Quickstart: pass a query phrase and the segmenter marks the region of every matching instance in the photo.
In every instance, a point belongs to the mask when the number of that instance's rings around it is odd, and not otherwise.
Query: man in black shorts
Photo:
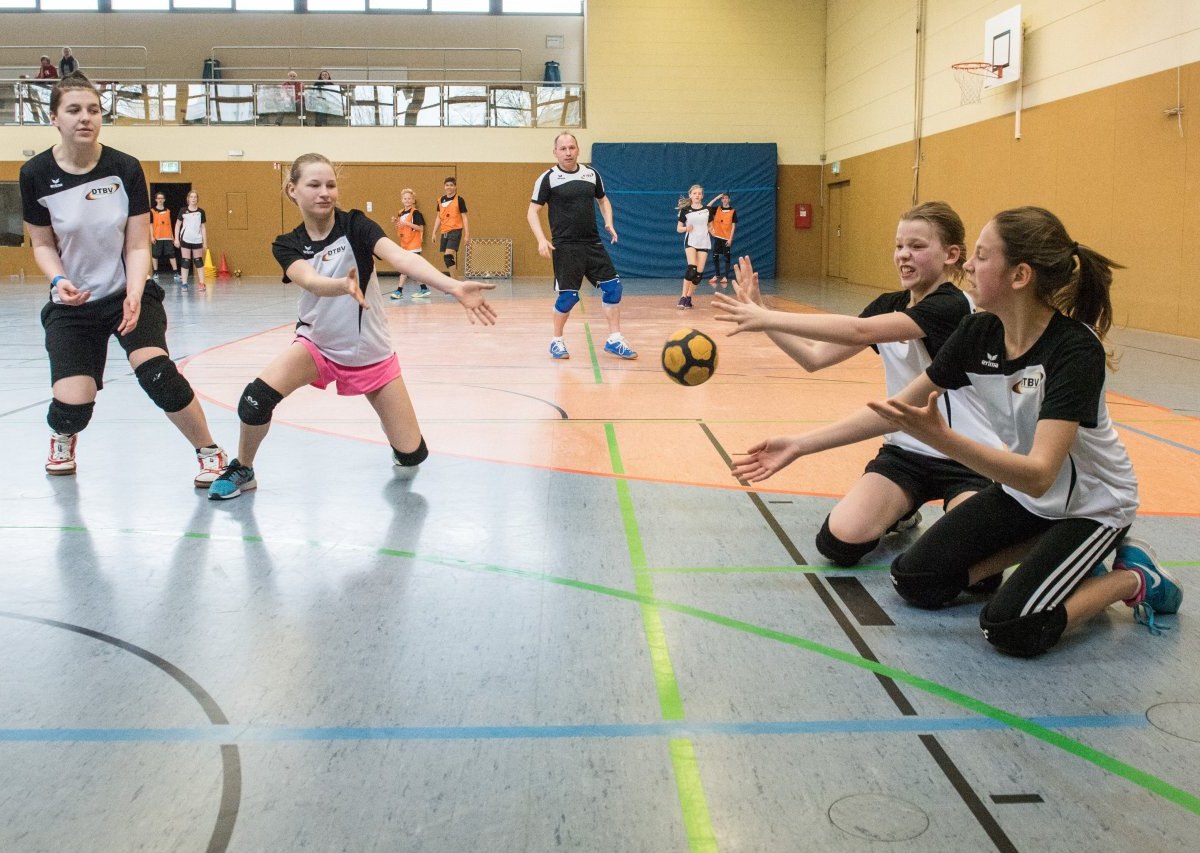
[[[535,183],[526,218],[538,243],[539,254],[553,260],[556,297],[553,319],[554,334],[549,349],[552,359],[566,359],[570,357],[563,338],[567,317],[579,298],[579,290],[585,277],[602,292],[602,301],[610,333],[603,350],[624,359],[636,359],[638,354],[626,342],[620,330],[621,281],[601,241],[595,221],[593,203],[599,207],[611,242],[616,244],[618,236],[613,225],[613,212],[600,176],[593,168],[578,163],[578,143],[573,134],[564,131],[555,138],[554,149],[557,165],[541,174]],[[552,242],[547,240],[540,221],[539,209],[547,205]]]

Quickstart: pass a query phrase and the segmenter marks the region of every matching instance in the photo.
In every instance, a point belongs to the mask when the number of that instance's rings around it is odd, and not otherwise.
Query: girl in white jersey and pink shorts
[[[275,406],[304,384],[322,389],[335,382],[340,396],[364,395],[378,414],[397,466],[411,471],[429,455],[390,340],[386,314],[373,259],[378,256],[399,271],[459,300],[472,323],[494,324],[496,315],[482,295],[492,284],[455,280],[437,271],[419,255],[404,251],[361,211],[337,209],[338,189],[333,163],[320,154],[304,154],[291,165],[286,191],[301,211],[302,224],[275,239],[272,251],[283,269],[284,280],[302,287],[295,341],[244,388],[237,408],[241,426],[238,455],[208,492],[211,500],[231,499],[256,486],[253,460],[269,429]]]

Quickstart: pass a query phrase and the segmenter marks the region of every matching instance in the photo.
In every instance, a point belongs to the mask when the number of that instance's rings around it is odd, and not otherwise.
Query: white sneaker
[[[45,467],[47,473],[54,476],[72,475],[76,473],[75,453],[77,440],[77,434],[66,434],[52,433],[48,458]]]
[[[229,458],[226,452],[218,446],[207,447],[196,450],[196,456],[200,466],[200,471],[194,479],[195,488],[208,488],[228,466]]]

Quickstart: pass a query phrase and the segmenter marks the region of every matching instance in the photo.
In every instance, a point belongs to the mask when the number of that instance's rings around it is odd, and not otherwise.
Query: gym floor
[[[0,508],[0,850],[147,850],[666,851],[1187,849],[1200,831],[1200,641],[1192,631],[1200,553],[1200,341],[1117,330],[1120,370],[1110,375],[1109,402],[1141,481],[1143,510],[1133,534],[1150,541],[1186,589],[1183,610],[1155,637],[1117,605],[1036,661],[998,655],[978,632],[979,598],[933,613],[906,607],[892,591],[885,567],[920,531],[889,536],[858,570],[830,570],[810,544],[823,518],[877,449],[876,441],[803,460],[751,492],[729,477],[728,457],[767,436],[810,429],[883,395],[882,367],[871,352],[810,377],[759,335],[724,336],[702,284],[694,312],[675,310],[678,281],[626,281],[623,330],[642,358],[624,362],[600,351],[607,330],[596,294],[588,292],[568,325],[569,362],[549,359],[550,296],[545,278],[498,282],[496,327],[473,327],[445,296],[387,306],[404,374],[433,455],[411,479],[400,476],[366,401],[303,388],[282,404],[255,466],[260,488],[223,504],[192,488],[194,454],[142,392],[115,344],[92,424],[79,439],[77,477],[46,477],[48,370],[37,317],[45,286],[9,285],[0,294],[8,330],[0,352],[0,438],[13,455]],[[172,353],[201,396],[217,439],[235,452],[238,392],[290,339],[297,291],[267,278],[214,282],[204,294],[165,281]],[[669,383],[657,363],[662,340],[683,325],[715,335],[722,363],[714,380],[691,390]],[[784,281],[768,289],[779,308],[856,312],[878,292],[826,281]]]

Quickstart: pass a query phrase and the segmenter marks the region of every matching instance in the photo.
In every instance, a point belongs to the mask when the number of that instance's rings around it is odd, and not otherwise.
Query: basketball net
[[[998,79],[1002,76],[1003,68],[986,62],[977,61],[957,63],[952,66],[960,89],[960,105],[979,103],[981,99],[984,80],[989,77]]]

